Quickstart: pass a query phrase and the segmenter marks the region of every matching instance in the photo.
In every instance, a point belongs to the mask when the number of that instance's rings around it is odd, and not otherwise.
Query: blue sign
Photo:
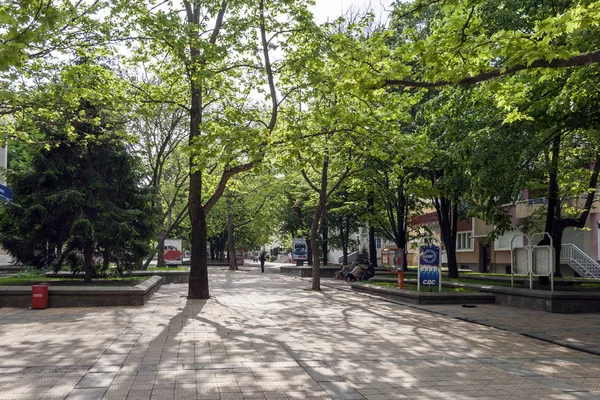
[[[0,184],[0,199],[6,200],[11,202],[13,201],[13,197],[12,190],[8,187]]]
[[[430,286],[438,286],[440,282],[440,269],[436,266],[421,266],[419,270],[419,281],[421,285]]]
[[[437,246],[420,246],[420,265],[426,265],[439,267],[440,263],[440,248]]]

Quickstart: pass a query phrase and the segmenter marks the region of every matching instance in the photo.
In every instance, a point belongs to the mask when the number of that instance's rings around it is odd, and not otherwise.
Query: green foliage
[[[65,262],[75,269],[80,264],[81,252],[86,245],[92,245],[107,263],[114,262],[122,269],[132,268],[147,252],[148,241],[154,229],[154,211],[151,207],[149,192],[140,184],[139,163],[119,139],[119,130],[115,128],[115,120],[98,105],[84,97],[80,97],[78,115],[86,115],[84,119],[75,118],[70,110],[59,111],[53,120],[37,121],[35,135],[49,146],[34,145],[20,148],[24,152],[21,163],[13,162],[14,168],[8,172],[8,182],[13,190],[15,202],[4,204],[0,216],[1,235],[0,240],[9,253],[23,263],[41,268],[52,266],[59,269]]]

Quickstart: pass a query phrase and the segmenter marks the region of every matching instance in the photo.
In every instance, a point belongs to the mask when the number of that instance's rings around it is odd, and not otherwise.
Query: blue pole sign
[[[419,285],[423,285],[431,287],[434,286],[440,286],[441,291],[440,262],[440,246],[420,246],[419,269],[419,277],[418,279]]]
[[[8,187],[0,184],[0,199],[6,200],[11,202],[13,201],[13,197],[12,190]]]

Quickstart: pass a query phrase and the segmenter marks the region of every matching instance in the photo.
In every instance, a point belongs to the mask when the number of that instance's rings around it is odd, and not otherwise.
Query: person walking
[[[264,267],[266,259],[266,252],[263,251],[260,256],[259,259],[261,267],[261,272],[264,273]]]

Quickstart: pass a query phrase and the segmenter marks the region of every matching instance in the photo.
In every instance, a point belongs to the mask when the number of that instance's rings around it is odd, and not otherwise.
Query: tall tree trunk
[[[206,216],[202,204],[202,173],[198,169],[193,154],[190,158],[190,184],[188,208],[191,225],[191,247],[190,270],[188,296],[189,299],[209,299],[209,292],[207,262],[207,250],[206,245],[207,235]],[[200,129],[202,106],[202,89],[194,79],[192,79],[191,88],[190,131],[190,145],[194,144],[195,140],[200,134]],[[192,59],[199,59],[199,53],[198,49],[191,45]]]
[[[313,264],[313,245],[311,241],[311,236],[310,231],[308,235],[309,236],[305,236],[305,239],[307,243],[307,265],[312,266]]]
[[[103,251],[103,271],[107,271],[110,265],[110,252],[108,247],[105,247]]]
[[[210,260],[214,261],[216,256],[216,248],[215,239],[216,238],[212,237],[209,239],[210,249]]]
[[[206,242],[207,240],[207,234],[206,217],[199,201],[195,201],[190,194],[191,243],[191,257],[188,296],[189,299],[209,299],[209,294],[207,260],[208,258]],[[194,184],[198,184],[197,180],[193,176],[189,179]]]
[[[233,218],[231,211],[232,204],[230,199],[227,199],[226,203],[227,205],[227,236],[229,259],[229,270],[236,271],[239,269],[238,267],[235,249],[234,229]]]
[[[442,241],[446,250],[448,262],[448,273],[450,278],[458,278],[458,267],[456,257],[456,246],[457,226],[458,216],[457,203],[445,198],[433,199],[433,200],[438,216],[438,220],[440,227]]]
[[[319,203],[311,226],[310,241],[312,252],[312,290],[320,291],[320,262],[319,257],[318,236],[320,221],[322,214],[322,210],[325,200],[324,196],[323,199],[319,198]]]
[[[93,276],[93,244],[89,241],[84,244],[84,283],[91,283]]]
[[[375,233],[375,227],[373,223],[375,203],[375,198],[373,192],[369,192],[367,200],[368,202],[368,207],[370,216],[369,221],[368,233],[369,239],[369,263],[376,267],[377,265],[377,251]]]
[[[322,234],[323,258],[323,265],[327,265],[328,263],[328,234],[327,213],[327,209],[324,205],[324,207],[322,215],[322,227],[321,225],[322,230]]]
[[[397,247],[403,251],[403,268],[406,272],[408,270],[407,253],[407,241],[408,219],[409,200],[404,189],[403,185],[399,184],[397,188],[398,203],[396,208],[397,214],[396,223],[397,221],[397,236],[396,241]]]
[[[340,238],[342,246],[342,262],[344,265],[348,265],[348,260],[349,238],[349,221],[347,217],[342,217],[342,221],[340,225],[341,226],[340,231]]]
[[[312,272],[313,270],[312,285],[312,290],[320,291],[320,264],[317,238],[319,230],[320,223],[323,216],[323,211],[325,207],[327,199],[328,177],[328,170],[329,164],[327,151],[325,154],[321,176],[321,184],[319,194],[319,199],[317,207],[311,227],[311,243],[313,259]]]
[[[404,271],[408,271],[408,239],[409,209],[410,205],[409,205],[408,200],[405,205],[404,212],[404,225],[403,223],[404,234],[402,237],[400,242],[402,246],[403,252],[403,263]]]
[[[165,245],[164,244],[166,237],[166,232],[162,231],[164,232],[160,232],[159,237],[158,246],[157,267],[162,267],[166,266],[166,262],[164,256],[164,249]]]
[[[549,179],[548,194],[548,200],[545,227],[545,231],[550,237],[554,237],[554,228],[558,226],[557,221],[556,210],[560,208],[559,200],[558,171],[561,137],[559,133],[553,138],[552,145],[552,157],[549,161],[548,170]],[[546,235],[540,242],[539,245],[549,245],[549,240]]]

